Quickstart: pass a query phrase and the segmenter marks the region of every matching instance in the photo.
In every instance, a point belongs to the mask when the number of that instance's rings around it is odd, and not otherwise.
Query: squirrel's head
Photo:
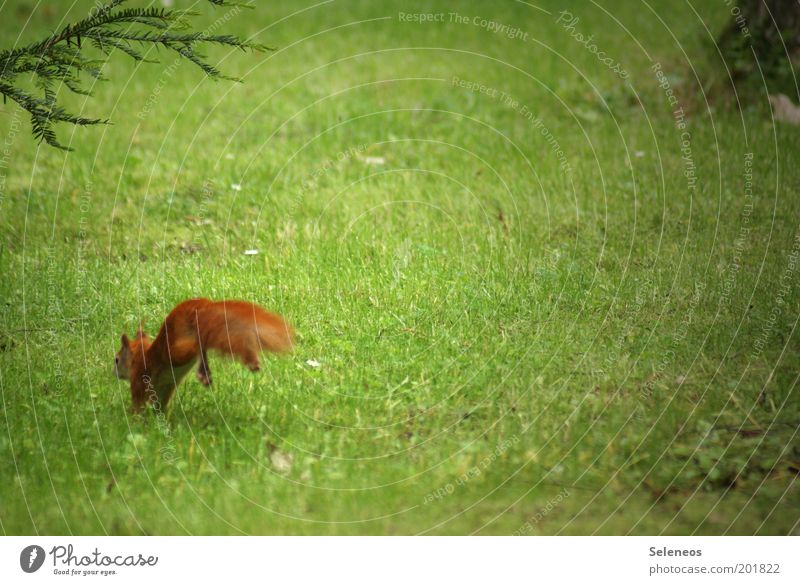
[[[130,372],[132,365],[133,356],[142,353],[148,349],[151,343],[150,337],[146,334],[140,326],[133,340],[129,339],[126,334],[122,334],[121,339],[121,347],[115,357],[114,374],[121,379],[129,379]]]

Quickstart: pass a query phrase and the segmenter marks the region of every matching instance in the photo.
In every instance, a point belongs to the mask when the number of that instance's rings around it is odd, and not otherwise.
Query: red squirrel
[[[265,350],[278,353],[290,350],[293,345],[294,330],[279,316],[268,312],[250,302],[229,300],[216,302],[203,298],[183,301],[170,312],[153,341],[140,327],[133,340],[124,333],[121,337],[122,347],[115,357],[115,372],[118,378],[130,380],[133,412],[138,412],[148,402],[160,410],[166,408],[178,384],[199,359],[197,374],[199,381],[207,387],[212,383],[207,354],[210,349],[238,359],[254,373],[260,370],[259,352]]]

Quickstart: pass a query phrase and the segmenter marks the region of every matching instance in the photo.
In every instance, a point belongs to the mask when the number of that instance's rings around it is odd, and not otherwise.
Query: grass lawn
[[[800,284],[800,129],[771,121],[765,98],[739,109],[703,93],[706,71],[719,71],[706,46],[730,16],[723,1],[693,8],[680,1],[576,3],[571,21],[556,2],[363,2],[260,2],[254,11],[215,9],[199,2],[200,26],[250,36],[277,49],[266,54],[212,52],[224,72],[245,78],[242,84],[209,81],[195,68],[161,53],[161,64],[136,66],[122,55],[113,56],[92,98],[64,95],[65,104],[92,117],[110,117],[112,126],[57,131],[75,151],[66,153],[35,143],[26,117],[9,103],[0,110],[0,449],[0,530],[13,534],[799,534],[800,404],[798,400]],[[129,387],[111,374],[121,332],[133,333],[141,320],[152,334],[175,303],[195,296],[248,299],[286,316],[300,333],[297,351],[288,357],[267,357],[260,375],[213,356],[214,386],[208,390],[188,375],[165,417],[131,415]],[[0,7],[3,46],[31,42],[85,14],[92,2],[65,5],[15,0]],[[437,22],[414,22],[406,13],[443,14]]]

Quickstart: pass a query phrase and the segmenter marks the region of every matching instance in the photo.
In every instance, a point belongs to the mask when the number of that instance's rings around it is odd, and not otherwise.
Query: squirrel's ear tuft
[[[121,337],[122,348],[124,349],[129,348],[129,339],[127,335],[123,333]]]

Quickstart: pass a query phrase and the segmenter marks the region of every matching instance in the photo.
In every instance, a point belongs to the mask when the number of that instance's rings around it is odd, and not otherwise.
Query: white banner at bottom
[[[286,537],[42,537],[0,537],[0,583],[150,583],[247,579],[251,582],[280,583],[414,584],[439,583],[537,583],[573,579],[620,583],[800,583],[797,539],[790,537]]]

